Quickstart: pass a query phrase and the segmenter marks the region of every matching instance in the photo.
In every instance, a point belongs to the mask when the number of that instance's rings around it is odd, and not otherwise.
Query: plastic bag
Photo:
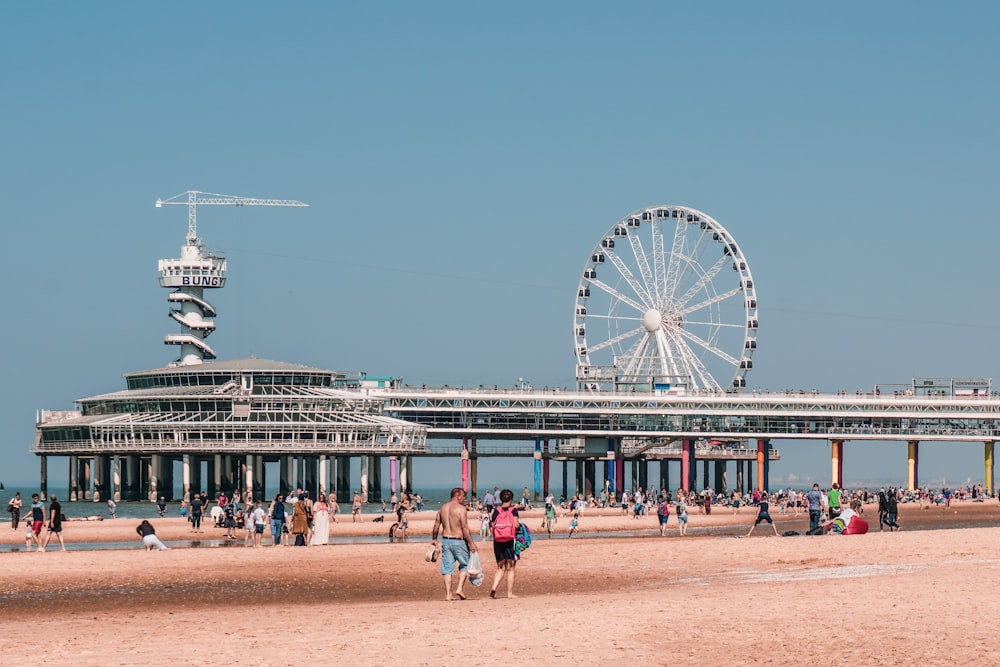
[[[440,547],[434,544],[430,544],[425,552],[425,561],[430,562],[435,562],[438,560],[440,553]]]
[[[472,552],[467,570],[469,578],[469,582],[473,585],[478,587],[482,585],[484,578],[483,568],[482,567],[478,552]]]

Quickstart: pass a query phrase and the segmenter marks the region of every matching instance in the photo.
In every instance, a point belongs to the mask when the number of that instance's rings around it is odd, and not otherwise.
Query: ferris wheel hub
[[[645,312],[642,318],[642,323],[647,332],[651,333],[657,330],[661,327],[663,321],[663,317],[659,310],[652,308]]]

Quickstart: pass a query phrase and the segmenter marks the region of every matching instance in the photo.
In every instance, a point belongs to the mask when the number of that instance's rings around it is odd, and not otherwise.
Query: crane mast
[[[169,309],[168,315],[181,326],[181,333],[166,334],[164,344],[180,346],[181,353],[175,364],[183,365],[200,363],[206,359],[216,359],[215,350],[204,341],[215,329],[215,309],[204,297],[205,288],[222,288],[225,284],[226,261],[224,255],[207,250],[197,235],[197,206],[264,206],[305,207],[309,205],[299,201],[253,198],[195,191],[188,191],[166,199],[157,199],[154,205],[158,208],[167,205],[188,205],[188,231],[180,259],[159,259],[160,286],[174,289],[168,296],[168,302],[178,307]]]

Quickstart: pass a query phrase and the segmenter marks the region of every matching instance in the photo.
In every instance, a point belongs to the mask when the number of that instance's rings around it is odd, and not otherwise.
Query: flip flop
[[[460,600],[466,600],[467,598],[464,594],[457,592],[456,591],[455,596]]]

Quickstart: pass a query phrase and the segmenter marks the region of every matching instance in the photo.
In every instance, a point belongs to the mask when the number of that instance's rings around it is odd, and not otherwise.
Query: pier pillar
[[[114,454],[112,458],[111,483],[112,481],[111,497],[116,503],[121,501],[122,497],[122,481],[121,458],[120,454]]]
[[[649,489],[648,478],[648,460],[644,458],[637,459],[638,471],[638,483],[647,493]]]
[[[328,483],[329,479],[328,474],[328,462],[326,454],[320,454],[318,458],[318,481],[319,491],[326,494],[328,490]]]
[[[575,495],[581,498],[585,488],[585,468],[583,459],[577,459],[575,462]]]
[[[412,456],[408,455],[399,456],[400,466],[400,488],[401,494],[412,493]]]
[[[263,455],[254,455],[254,484],[252,488],[252,498],[264,501],[266,500],[265,494],[266,484],[265,468]]]
[[[474,466],[468,438],[463,438],[463,442],[462,447],[460,463],[460,471],[461,487],[466,494],[469,494],[470,484],[470,477]],[[474,493],[471,495],[474,497]]]
[[[295,474],[296,481],[294,487],[298,489],[306,490],[308,487],[306,483],[306,471],[305,469],[306,465],[305,456],[298,456],[296,459],[296,476]]]
[[[831,484],[836,483],[841,489],[843,486],[843,471],[844,440],[831,440]]]
[[[769,493],[769,456],[770,442],[766,439],[759,439],[757,442],[757,475],[758,479],[757,486],[758,490]]]
[[[605,476],[607,483],[607,490],[609,494],[615,494],[617,489],[616,480],[616,440],[613,438],[608,438],[606,460],[605,466],[606,468]]]
[[[360,455],[360,490],[363,504],[369,502],[369,465],[370,457],[366,455]]]
[[[584,460],[584,477],[583,498],[586,499],[594,496],[596,485],[596,461],[591,459]]]
[[[669,460],[664,458],[659,460],[659,484],[660,496],[662,497],[664,492],[668,491],[670,488],[669,465]]]
[[[210,498],[215,499],[221,493],[226,492],[224,479],[230,474],[230,469],[226,468],[221,454],[214,454],[210,460],[211,470],[209,474],[209,478],[211,482],[209,493]],[[227,495],[231,495],[231,488],[230,491]]]
[[[478,491],[478,444],[477,439],[471,439],[469,446],[469,463],[468,467],[469,473],[469,480],[468,484],[472,498],[476,498]]]
[[[745,488],[747,493],[754,489],[753,462],[749,460],[746,463],[746,471]]]
[[[568,490],[568,473],[569,459],[563,459],[562,464],[562,498],[569,499]]]
[[[533,493],[532,500],[537,503],[540,499],[540,495],[542,490],[542,448],[541,439],[536,438],[534,443],[533,462],[533,483]]]
[[[710,487],[710,461],[704,459],[702,467],[702,487],[700,490],[703,490]],[[696,486],[695,491],[699,493],[699,490]]]
[[[70,502],[76,502],[78,499],[78,457],[74,455],[69,457],[69,489],[68,498]]]
[[[254,497],[253,491],[255,483],[255,468],[254,455],[250,454],[245,454],[245,469],[244,492],[244,501],[248,507],[252,505]]]
[[[694,476],[695,470],[694,441],[689,439],[682,440],[681,457],[681,472],[678,489],[680,491],[689,491],[693,489],[695,484]]]
[[[190,502],[192,489],[191,486],[191,462],[189,453],[182,455],[182,500],[186,502]]]
[[[714,462],[714,478],[713,482],[715,494],[725,495],[727,491],[724,479],[726,470],[726,460],[718,460]]]
[[[91,459],[87,458],[80,458],[81,468],[79,478],[83,493],[80,498],[80,500],[91,500],[91,486],[92,482],[91,475]]]
[[[369,475],[370,479],[369,490],[369,500],[372,502],[381,502],[382,498],[381,465],[381,456],[372,455],[369,467]]]
[[[912,491],[919,488],[918,471],[918,455],[919,441],[908,441],[907,446],[908,458],[907,471],[907,477],[908,489]]]
[[[303,456],[304,480],[302,487],[304,491],[308,491],[311,499],[315,500],[318,496],[318,458],[314,456]]]
[[[398,457],[394,455],[389,455],[389,485],[390,495],[397,494],[398,486],[397,488],[398,472]],[[396,497],[401,497],[401,495]]]
[[[96,502],[106,501],[109,497],[109,463],[106,455],[94,455],[94,488],[93,501]]]
[[[543,442],[543,459],[542,464],[543,486],[543,492],[546,498],[549,496],[550,488],[551,456],[549,450],[549,440],[545,439]]]
[[[615,477],[617,484],[617,489],[619,497],[626,487],[625,468],[625,459],[620,446],[620,440],[616,449],[615,472]]]
[[[39,463],[39,491],[41,500],[45,501],[47,494],[47,455],[41,455]]]
[[[629,482],[629,491],[634,494],[637,490],[639,485],[638,480],[637,459],[632,459],[629,466],[630,471]]]
[[[352,501],[353,494],[352,493],[350,473],[350,456],[337,456],[337,501],[345,503]]]
[[[153,502],[157,499],[160,471],[160,456],[155,454],[150,456],[150,461],[148,471],[148,490],[146,500]]]
[[[984,478],[987,495],[993,495],[994,477],[994,441],[986,441],[984,444],[984,457],[985,471]]]
[[[131,454],[126,456],[124,470],[124,491],[123,498],[127,501],[136,501],[140,499],[140,493],[139,488],[141,473],[140,459],[138,455]]]
[[[295,462],[293,457],[286,455],[279,457],[279,492],[282,496],[286,496],[294,489],[293,484],[294,480]]]

